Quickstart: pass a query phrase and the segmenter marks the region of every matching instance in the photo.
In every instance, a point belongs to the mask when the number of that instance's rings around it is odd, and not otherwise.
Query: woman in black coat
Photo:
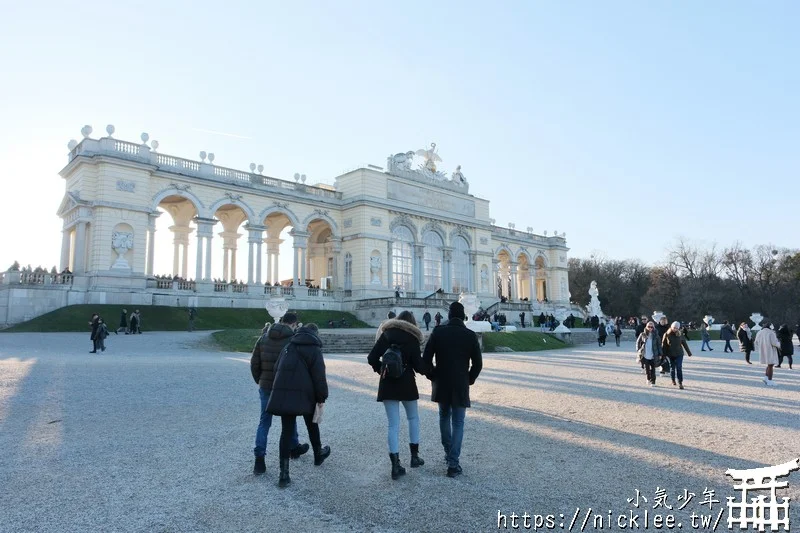
[[[292,438],[295,432],[296,416],[303,416],[314,453],[314,464],[319,467],[330,454],[330,447],[321,445],[319,425],[313,422],[313,417],[317,404],[323,404],[329,395],[325,372],[325,366],[321,349],[322,345],[316,324],[307,324],[297,330],[295,334],[280,354],[276,367],[272,390],[267,406],[267,413],[281,416],[282,430],[280,440],[280,470],[279,487],[285,487],[290,483],[289,464]]]
[[[403,374],[398,378],[393,378],[387,375],[381,375],[379,382],[377,401],[383,402],[388,422],[388,438],[389,454],[392,465],[391,476],[393,480],[406,473],[399,459],[399,435],[400,417],[399,404],[403,403],[408,423],[411,460],[410,467],[417,467],[424,464],[424,460],[419,457],[419,424],[418,403],[419,395],[415,378],[415,371],[424,375],[424,369],[420,346],[424,339],[412,313],[406,310],[401,312],[397,318],[384,321],[379,328],[376,342],[368,356],[368,362],[377,374],[382,374],[382,356],[390,346],[395,345],[401,350],[403,364]]]
[[[100,318],[98,314],[94,313],[91,317],[89,324],[91,329],[90,338],[93,344],[93,350],[88,353],[97,353],[97,349],[100,341],[98,333]]]
[[[782,324],[777,331],[777,337],[780,343],[779,356],[779,364],[775,367],[780,368],[784,358],[788,358],[789,368],[792,369],[793,361],[793,345],[792,340],[793,336],[793,332],[789,329],[787,324]]]

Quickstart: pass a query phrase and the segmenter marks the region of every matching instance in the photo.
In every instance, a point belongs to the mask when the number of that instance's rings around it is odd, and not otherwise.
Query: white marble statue
[[[130,266],[124,257],[128,250],[133,249],[133,234],[128,232],[113,232],[112,237],[112,247],[118,255],[117,259],[112,267],[115,269],[130,269]]]
[[[395,155],[390,157],[389,170],[398,170],[407,171],[411,170],[411,165],[413,161],[414,155],[415,155],[413,151],[409,151],[404,153],[399,153]]]
[[[380,256],[370,256],[370,262],[371,284],[379,284],[381,283],[379,274],[382,266],[382,260]]]
[[[475,293],[464,293],[462,292],[459,297],[459,301],[464,307],[465,314],[467,318],[465,322],[466,326],[473,331],[478,332],[484,332],[491,331],[491,326],[489,322],[481,321],[476,321],[472,319],[473,315],[477,312],[480,307],[480,301]]]
[[[453,182],[454,182],[460,186],[466,185],[467,181],[461,171],[461,165],[458,165],[456,169],[453,173],[451,178]]]
[[[487,269],[484,265],[481,269],[480,275],[481,285],[481,291],[485,291],[487,290],[489,274]]]
[[[442,160],[436,152],[436,143],[431,143],[431,148],[427,149],[420,149],[416,151],[416,155],[418,155],[424,158],[424,168],[434,174],[438,171],[435,163]]]
[[[586,307],[589,317],[596,316],[599,318],[603,318],[604,316],[599,299],[599,292],[596,281],[592,280],[588,293],[591,297],[590,304]]]

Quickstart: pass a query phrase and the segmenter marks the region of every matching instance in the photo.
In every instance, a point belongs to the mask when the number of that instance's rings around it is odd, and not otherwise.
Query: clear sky
[[[797,247],[800,154],[800,1],[782,1],[424,2],[118,2],[78,2],[19,2],[0,19],[0,158],[0,213],[5,224],[0,241],[0,269],[14,261],[51,266],[59,262],[62,224],[55,214],[65,189],[57,172],[66,164],[67,142],[89,123],[99,138],[109,122],[117,126],[115,137],[135,141],[144,130],[160,142],[159,152],[196,159],[200,150],[215,153],[217,164],[246,170],[251,162],[263,164],[267,175],[288,179],[296,172],[308,174],[309,182],[332,182],[337,174],[370,163],[384,166],[387,155],[436,144],[448,174],[460,163],[475,195],[489,199],[497,225],[565,232],[574,258],[600,251],[610,258],[639,258],[651,264],[664,258],[664,248],[680,236],[726,246],[738,239],[747,246],[766,243]],[[172,264],[169,247],[159,257]]]

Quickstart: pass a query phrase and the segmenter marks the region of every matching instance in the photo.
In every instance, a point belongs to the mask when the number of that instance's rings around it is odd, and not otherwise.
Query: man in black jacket
[[[463,305],[457,302],[450,304],[447,323],[434,329],[426,345],[423,358],[425,367],[428,371],[428,377],[432,382],[432,401],[439,403],[439,414],[441,441],[445,451],[448,465],[447,477],[457,477],[462,471],[459,461],[463,436],[466,408],[470,407],[469,388],[474,383],[482,369],[482,358],[477,335],[463,324],[466,318]]]
[[[260,419],[256,435],[254,451],[255,459],[254,474],[259,475],[265,473],[265,455],[268,435],[271,425],[273,416],[265,410],[272,390],[277,361],[282,350],[289,342],[298,326],[296,313],[286,313],[282,318],[281,322],[273,325],[263,332],[253,349],[251,360],[251,373],[255,382],[259,385],[260,405],[261,403]],[[300,445],[297,430],[295,425],[291,446],[291,457],[296,459],[308,451],[310,446],[306,443]]]

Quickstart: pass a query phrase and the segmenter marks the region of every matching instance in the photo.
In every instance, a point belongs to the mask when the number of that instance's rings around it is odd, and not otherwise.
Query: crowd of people
[[[139,308],[128,316],[127,309],[122,309],[118,327],[114,329],[109,329],[107,324],[103,318],[97,313],[93,313],[88,324],[91,331],[90,336],[92,343],[92,350],[88,353],[97,353],[99,348],[102,354],[106,349],[105,341],[111,332],[118,334],[123,331],[125,335],[132,334],[141,334],[141,314]]]
[[[387,420],[387,439],[391,478],[396,480],[407,473],[400,457],[400,407],[402,403],[409,429],[410,468],[418,468],[426,463],[420,455],[420,416],[418,406],[419,395],[416,380],[419,374],[432,382],[432,401],[437,403],[441,443],[447,465],[447,477],[458,477],[462,472],[460,461],[466,412],[470,405],[469,387],[474,384],[482,369],[482,357],[477,335],[465,326],[466,315],[462,304],[455,302],[450,305],[447,320],[433,329],[423,351],[421,347],[424,338],[413,314],[406,310],[388,318],[378,328],[375,342],[366,361],[378,375],[377,400],[383,404]],[[251,374],[259,389],[260,413],[253,452],[255,457],[253,472],[256,476],[266,473],[265,457],[268,436],[274,415],[281,418],[278,486],[284,487],[290,484],[290,460],[299,458],[309,450],[309,444],[299,442],[296,419],[302,415],[309,436],[316,466],[320,466],[331,453],[330,447],[322,445],[319,424],[328,395],[328,388],[321,342],[316,324],[301,324],[296,313],[286,313],[279,323],[265,325],[261,336],[254,346],[251,358]],[[427,312],[424,322],[430,323],[431,317]]]
[[[645,373],[647,382],[654,387],[656,383],[656,369],[661,368],[660,375],[669,373],[673,385],[683,389],[683,355],[691,357],[692,353],[687,343],[688,335],[687,325],[676,321],[669,324],[667,317],[662,316],[657,324],[643,316],[636,329],[636,347],[637,359]],[[771,321],[764,321],[760,330],[754,335],[747,322],[742,322],[736,332],[729,322],[725,320],[720,329],[720,340],[725,342],[724,353],[733,353],[732,340],[737,338],[740,351],[744,353],[746,364],[752,364],[750,357],[752,352],[758,352],[760,363],[766,366],[765,374],[762,380],[767,386],[777,386],[773,380],[774,368],[780,368],[785,358],[792,370],[794,347],[792,341],[794,332],[784,323],[775,330]],[[712,351],[709,325],[704,322],[700,324],[701,342],[701,351]],[[599,328],[598,343],[604,346],[606,334],[602,322]]]

